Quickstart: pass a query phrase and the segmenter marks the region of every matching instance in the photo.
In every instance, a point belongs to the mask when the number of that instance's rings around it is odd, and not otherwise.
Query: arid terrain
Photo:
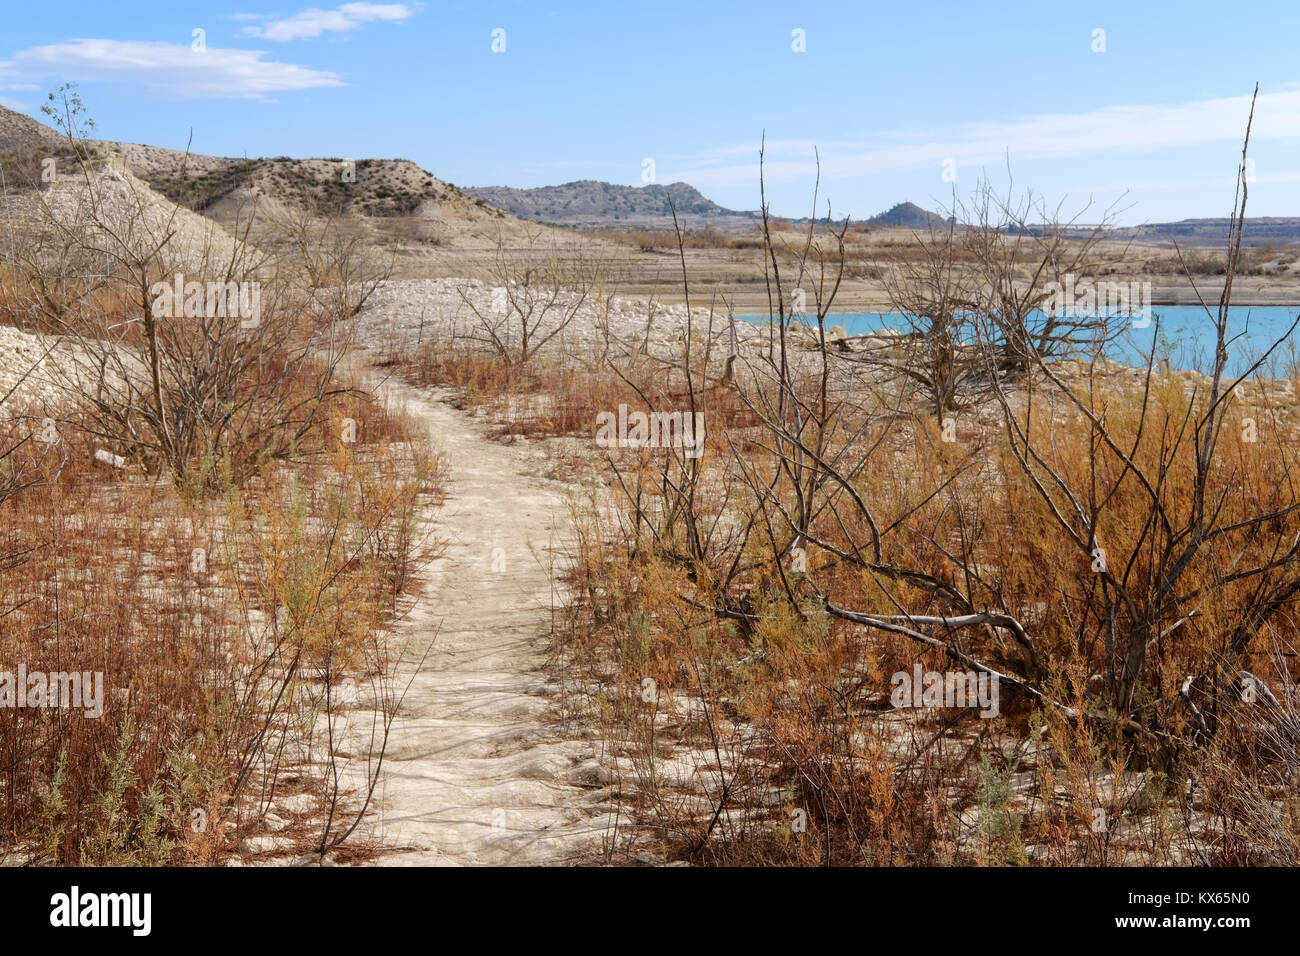
[[[1300,360],[1279,341],[1273,378],[1226,379],[1227,305],[1300,304],[1300,244],[1292,220],[1231,219],[1094,231],[1029,220],[1024,206],[958,223],[904,202],[862,225],[791,220],[721,208],[685,184],[639,189],[586,181],[538,190],[457,187],[405,159],[222,158],[63,134],[0,106],[0,621],[7,648],[43,665],[70,655],[109,684],[107,721],[61,709],[24,711],[0,724],[0,761],[22,776],[1,807],[3,861],[26,864],[280,864],[1293,865],[1298,862],[1296,678]],[[1103,283],[1151,282],[1155,304],[1207,303],[1224,360],[1203,374],[1087,359],[1082,341],[1111,333],[1107,317],[1042,311],[1048,279],[1068,274]],[[837,312],[904,312],[908,327],[847,336]],[[773,324],[734,320],[774,310]]]

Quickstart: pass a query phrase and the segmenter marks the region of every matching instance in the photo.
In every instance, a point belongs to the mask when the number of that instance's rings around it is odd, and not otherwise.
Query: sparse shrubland
[[[38,332],[67,351],[37,399],[17,389],[0,399],[0,672],[78,673],[103,691],[95,706],[0,706],[0,861],[92,865],[216,864],[234,855],[340,854],[365,813],[379,778],[387,735],[401,700],[389,627],[404,612],[431,544],[419,515],[442,479],[422,426],[372,394],[361,373],[348,367],[343,321],[355,312],[367,280],[346,246],[299,237],[328,289],[291,257],[273,260],[255,253],[240,236],[202,229],[109,164],[92,159],[59,181],[12,198],[25,213],[1,238],[0,321]],[[156,284],[177,276],[222,288],[258,283],[261,307],[254,313],[212,309],[212,299],[159,311]],[[79,100],[64,101],[70,142]]]
[[[477,263],[489,284],[463,280],[452,326],[372,345],[376,365],[484,415],[498,435],[546,441],[577,479],[567,605],[556,615],[551,653],[564,719],[593,728],[624,823],[605,834],[605,861],[642,857],[707,864],[869,865],[1294,864],[1300,861],[1300,712],[1294,660],[1300,641],[1300,455],[1297,380],[1263,376],[1283,358],[1280,342],[1239,382],[1226,376],[1233,280],[1277,256],[1245,247],[1244,148],[1230,242],[1221,260],[1179,249],[1183,274],[1222,276],[1222,296],[1206,306],[1218,349],[1202,374],[1169,372],[1154,344],[1145,368],[1120,368],[1097,355],[1121,316],[1044,311],[1051,282],[1126,274],[1125,252],[1031,202],[1000,199],[984,184],[950,222],[905,241],[826,220],[803,227],[764,216],[753,236],[647,231],[611,235],[680,269],[685,322],[649,303],[642,336],[611,333],[607,277],[582,248],[548,245],[539,230]],[[0,247],[0,319],[71,349],[51,392],[0,395],[0,667],[104,673],[104,716],[69,708],[0,708],[1,846],[11,860],[86,864],[220,862],[233,853],[358,852],[401,694],[390,635],[431,549],[418,516],[443,476],[419,426],[378,400],[350,364],[349,321],[364,313],[393,264],[374,261],[357,219],[338,215],[339,187],[278,159],[261,169],[298,204],[259,253],[243,231],[211,233],[175,203],[162,214],[125,172],[92,157],[74,186],[38,189]],[[701,327],[686,250],[721,246],[758,255],[771,325],[739,345],[731,302],[713,295]],[[259,316],[155,313],[156,284],[182,273],[211,283],[262,286]],[[705,420],[705,448],[592,442],[598,416],[622,408]],[[851,341],[831,324],[845,279],[876,277],[909,327]],[[360,211],[401,216],[412,192],[377,165]],[[174,201],[212,202],[247,169],[164,182]],[[574,348],[566,334],[591,320],[598,332]]]
[[[1296,862],[1296,598],[1300,591],[1300,497],[1293,384],[1252,373],[1240,382],[1225,376],[1231,280],[1241,264],[1246,183],[1239,181],[1223,296],[1206,310],[1219,335],[1219,354],[1201,375],[1162,371],[1154,352],[1146,369],[1121,369],[1082,348],[1115,332],[1107,319],[1044,327],[1035,313],[1047,282],[1065,273],[1111,275],[1108,263],[1065,254],[1088,248],[989,228],[1011,208],[978,202],[961,255],[937,254],[926,274],[894,272],[900,291],[957,290],[958,311],[976,316],[968,335],[955,344],[937,327],[917,326],[908,346],[884,344],[877,355],[832,347],[826,335],[845,262],[845,231],[829,224],[810,228],[801,248],[766,244],[772,346],[759,356],[689,341],[671,372],[640,353],[611,356],[587,372],[433,350],[409,364],[421,381],[458,385],[467,401],[499,410],[504,401],[523,434],[581,434],[583,398],[588,419],[622,401],[642,410],[703,411],[709,426],[706,453],[696,459],[673,447],[606,450],[607,475],[576,508],[571,610],[556,633],[555,674],[564,682],[569,716],[599,727],[609,775],[630,820],[606,839],[609,861],[647,851],[704,864],[1291,864]],[[997,701],[911,707],[896,678],[919,671],[998,681]],[[945,392],[907,372],[923,352],[961,358],[971,388]],[[788,322],[793,288],[806,290],[813,335],[798,334]]]

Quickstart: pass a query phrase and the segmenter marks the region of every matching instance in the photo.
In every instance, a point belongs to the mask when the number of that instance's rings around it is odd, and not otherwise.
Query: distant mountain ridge
[[[682,225],[689,228],[713,227],[745,229],[762,218],[759,212],[728,209],[708,199],[694,187],[684,182],[662,185],[629,186],[591,180],[581,180],[559,185],[523,189],[499,186],[467,188],[467,194],[525,220],[582,228],[665,228],[671,226],[673,206]],[[946,218],[910,202],[903,202],[868,220],[868,224],[884,227],[923,228],[941,228],[947,224]]]
[[[525,189],[497,186],[465,189],[468,195],[509,212],[519,218],[568,226],[605,227],[659,226],[671,221],[673,209],[692,226],[719,224],[714,220],[734,220],[738,223],[747,223],[756,217],[755,213],[729,210],[711,201],[687,183],[679,182],[667,185],[651,184],[637,187],[590,180],[582,180],[558,185]]]
[[[1199,244],[1214,243],[1226,243],[1229,232],[1230,220],[1226,218],[1197,218],[1168,223],[1155,223],[1132,227],[1123,227],[1112,231],[1119,237],[1150,241],[1175,241]],[[1300,241],[1300,217],[1258,217],[1246,219],[1243,234],[1246,243],[1290,243]]]
[[[746,230],[762,218],[759,212],[727,209],[712,201],[688,184],[629,186],[591,180],[581,180],[560,185],[524,189],[500,186],[467,188],[463,192],[525,220],[562,226],[592,229],[660,229],[672,227],[670,197],[683,228],[694,229],[712,227],[730,230]],[[1229,220],[1218,218],[1194,218],[1176,222],[1104,229],[1107,238],[1145,243],[1181,243],[1213,246],[1226,241]],[[949,222],[947,217],[906,200],[864,221],[870,226],[916,230],[945,229]],[[1262,217],[1246,220],[1245,241],[1249,244],[1300,242],[1300,217]],[[1068,236],[1084,237],[1093,227],[1067,227],[1062,231]],[[806,224],[809,220],[780,217],[787,222]],[[1027,231],[1040,232],[1042,227],[1030,226]]]

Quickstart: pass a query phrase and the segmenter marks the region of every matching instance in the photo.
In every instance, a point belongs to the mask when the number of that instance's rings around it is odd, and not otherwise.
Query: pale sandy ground
[[[409,640],[403,682],[432,640],[434,645],[416,674],[395,725],[371,829],[391,849],[380,856],[380,865],[495,865],[572,863],[598,850],[613,808],[598,783],[601,779],[594,741],[564,739],[543,668],[551,624],[551,608],[561,600],[553,588],[552,564],[563,561],[561,548],[568,517],[564,485],[529,473],[531,463],[525,450],[491,441],[469,414],[390,382],[395,395],[426,422],[449,467],[448,500],[431,516],[444,553],[431,565],[426,593],[396,637]],[[504,564],[504,571],[492,570],[496,548]]]

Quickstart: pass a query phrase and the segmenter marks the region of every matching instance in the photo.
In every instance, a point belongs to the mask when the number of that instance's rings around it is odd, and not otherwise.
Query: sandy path
[[[542,669],[553,602],[551,566],[568,519],[564,485],[528,473],[533,464],[523,450],[485,439],[481,426],[468,415],[430,397],[396,386],[386,386],[429,424],[434,444],[446,456],[450,477],[447,503],[429,516],[445,552],[429,567],[427,591],[397,636],[409,640],[403,681],[433,640],[433,647],[415,676],[393,730],[378,796],[376,836],[393,849],[379,858],[383,865],[462,865],[563,863],[599,845],[607,823],[600,790],[580,787],[571,780],[594,783],[593,743],[561,739]]]

